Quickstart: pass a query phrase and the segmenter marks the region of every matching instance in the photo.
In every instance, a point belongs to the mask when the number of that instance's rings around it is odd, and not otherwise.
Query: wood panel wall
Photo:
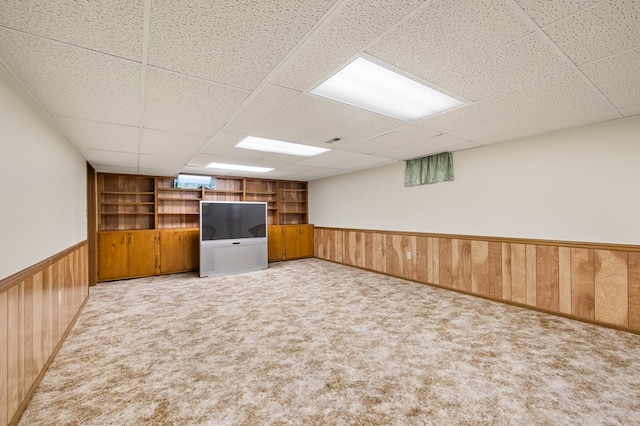
[[[564,316],[634,332],[640,332],[640,246],[630,246],[461,236],[315,227],[314,255],[319,258],[411,280]]]
[[[89,275],[88,270],[88,245],[85,241],[10,277],[0,281],[0,425],[16,424],[19,418],[78,315],[88,296]]]

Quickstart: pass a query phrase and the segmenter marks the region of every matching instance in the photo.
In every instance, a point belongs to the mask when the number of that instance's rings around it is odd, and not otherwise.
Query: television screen
[[[249,238],[266,237],[267,218],[266,209],[266,203],[232,202],[207,202],[203,201],[201,204],[201,235],[202,240],[215,240]]]

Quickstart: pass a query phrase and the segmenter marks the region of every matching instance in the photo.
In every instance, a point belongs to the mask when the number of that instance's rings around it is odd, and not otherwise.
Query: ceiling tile
[[[264,84],[251,100],[247,104],[243,106],[238,116],[234,117],[230,122],[225,125],[224,130],[234,132],[250,134],[252,130],[295,99],[301,93],[286,88],[271,84]]]
[[[639,104],[640,104],[640,78],[638,82],[619,87],[617,88],[604,91],[604,95],[618,108],[624,108]]]
[[[188,167],[193,168],[205,168],[210,162],[215,162],[218,156],[217,155],[205,154],[200,153],[192,157],[191,157],[185,169]]]
[[[330,166],[334,163],[351,159],[361,156],[361,154],[350,152],[332,150],[309,158],[298,162],[298,164],[307,166],[318,166],[322,167],[326,166]]]
[[[640,48],[636,48],[616,55],[581,66],[580,69],[600,90],[608,90],[613,89],[631,84],[640,84]]]
[[[374,154],[381,157],[387,157],[399,160],[405,160],[434,154],[446,151],[455,151],[479,146],[478,143],[468,141],[464,139],[448,135],[440,135],[422,141],[414,142],[393,148],[376,152]]]
[[[331,17],[324,21],[319,29],[309,36],[303,45],[298,48],[289,59],[278,71],[271,80],[277,84],[301,91],[306,91],[334,72],[357,52],[361,50],[368,44],[426,0],[374,2],[367,0],[344,1],[338,10],[333,13]]]
[[[140,127],[114,124],[62,116],[52,116],[61,129],[76,147],[102,150],[137,153],[138,151]]]
[[[515,0],[534,21],[541,27],[543,27],[570,15],[601,0],[555,0],[551,1],[547,0]]]
[[[336,125],[345,119],[355,115],[362,110],[340,103],[331,101],[314,95],[306,94],[300,96],[254,130],[251,135],[290,142],[299,142],[306,139],[304,137],[323,128]]]
[[[342,144],[355,142],[375,136],[406,125],[406,122],[396,119],[366,111],[363,111],[345,119],[338,123],[334,123],[302,138],[300,142],[324,147],[331,148],[331,144],[327,145],[326,142],[336,137],[340,137],[342,139],[336,143]]]
[[[287,179],[296,180],[310,181],[324,178],[341,174],[349,173],[351,170],[329,168],[327,167],[315,167],[306,169],[304,173],[298,174],[294,173],[287,175]]]
[[[366,49],[368,53],[425,80],[429,80],[487,54],[527,34],[532,31],[523,19],[519,17],[507,1],[491,0],[461,0],[457,1],[435,0],[425,5],[421,10],[371,46]]]
[[[516,114],[500,119],[486,122],[482,124],[451,132],[452,135],[479,142],[484,144],[488,138],[541,126],[541,123],[551,124],[557,122],[565,121],[612,110],[611,105],[599,94],[595,93],[590,95],[546,106]]]
[[[0,3],[0,25],[43,37],[123,58],[140,61],[142,53],[143,0],[73,1],[45,0],[34,1],[14,0],[5,0]]]
[[[110,166],[96,164],[92,164],[92,168],[93,166],[97,173],[103,173],[126,174],[139,174],[139,171],[137,167],[132,167]]]
[[[232,147],[237,144],[247,136],[245,134],[229,132],[225,131],[221,131],[216,134],[207,144],[200,149],[200,153],[213,154],[219,154]]]
[[[545,28],[545,31],[554,42],[579,66],[638,46],[640,38],[640,2],[633,0],[605,0],[580,11],[569,17]]]
[[[438,133],[418,126],[407,125],[398,128],[384,134],[365,140],[353,143],[345,143],[337,142],[336,149],[360,153],[367,154],[396,147],[410,143],[428,139],[439,134]]]
[[[186,157],[181,157],[162,155],[155,155],[141,154],[139,158],[139,167],[147,169],[175,170],[171,174],[175,173],[188,162]]]
[[[149,128],[209,136],[219,129],[247,97],[250,94],[246,91],[173,73],[155,69],[148,69],[146,75],[146,89],[144,111],[144,127]]]
[[[152,129],[142,129],[141,154],[166,155],[170,155],[184,157],[190,156],[196,152],[207,141],[207,137],[187,134],[163,131]]]
[[[253,0],[238,1],[234,0],[186,2],[179,0],[155,0],[151,6],[148,63],[163,68],[250,90],[255,88],[319,20],[332,4],[331,0],[304,2],[297,0],[275,0],[271,1]]]
[[[551,75],[571,70],[569,63],[559,56],[539,34],[533,34],[519,40],[480,59],[439,77],[433,81],[438,85],[454,93],[471,100],[475,101],[528,84]]]
[[[6,65],[50,114],[60,115],[128,125],[139,125],[140,65],[132,62],[17,32],[0,28],[0,56]]]
[[[375,167],[379,167],[385,165],[396,163],[397,161],[393,159],[371,155],[364,155],[354,158],[338,162],[331,164],[332,168],[342,169],[349,170],[360,170]]]
[[[477,125],[503,117],[538,108],[543,108],[549,105],[575,98],[582,97],[594,92],[595,90],[576,70],[555,75],[523,87],[512,90],[429,118],[419,121],[414,124],[443,132],[449,132]]]
[[[637,104],[632,106],[620,108],[619,110],[625,117],[629,117],[631,116],[640,114],[640,104]]]
[[[84,158],[93,165],[120,167],[125,167],[130,168],[138,166],[138,155],[133,153],[126,153],[85,148],[79,150]]]

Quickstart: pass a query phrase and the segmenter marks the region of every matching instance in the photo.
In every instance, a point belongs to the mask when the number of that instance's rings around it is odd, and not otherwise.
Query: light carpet
[[[182,424],[243,425],[278,424],[333,425],[478,425],[577,425],[640,424],[640,336],[569,320],[314,259],[274,263],[268,270],[229,276],[200,278],[193,274],[170,275],[100,284],[90,289],[90,299],[22,417],[19,424],[93,425]]]

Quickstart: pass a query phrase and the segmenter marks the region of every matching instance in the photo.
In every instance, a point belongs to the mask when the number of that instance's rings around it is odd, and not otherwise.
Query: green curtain
[[[406,187],[454,180],[453,167],[453,162],[452,153],[447,152],[442,153],[406,161],[404,185]]]

